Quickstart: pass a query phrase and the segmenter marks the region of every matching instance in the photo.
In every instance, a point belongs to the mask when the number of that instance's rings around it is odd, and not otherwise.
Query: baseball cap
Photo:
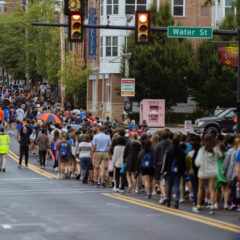
[[[2,126],[0,129],[0,132],[4,132],[4,128]]]

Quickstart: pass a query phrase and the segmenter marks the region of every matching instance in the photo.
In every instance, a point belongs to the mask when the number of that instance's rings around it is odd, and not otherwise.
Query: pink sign
[[[149,127],[165,127],[165,100],[159,99],[145,99],[141,101],[140,106],[140,124],[144,123],[143,122],[145,119]]]

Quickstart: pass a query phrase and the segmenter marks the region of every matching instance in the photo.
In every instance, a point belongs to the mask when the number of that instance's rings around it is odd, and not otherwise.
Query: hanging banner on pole
[[[121,79],[121,96],[127,97],[126,96],[130,97],[134,97],[135,95],[135,79]]]
[[[238,47],[218,47],[218,51],[221,55],[221,60],[220,64],[223,65],[230,66],[234,68],[238,68]]]

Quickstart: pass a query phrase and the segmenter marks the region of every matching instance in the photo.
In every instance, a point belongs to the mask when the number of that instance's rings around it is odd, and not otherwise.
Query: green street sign
[[[173,26],[169,26],[168,29],[168,37],[171,38],[208,38],[212,38],[213,36],[213,32],[212,28],[200,27],[183,27]]]

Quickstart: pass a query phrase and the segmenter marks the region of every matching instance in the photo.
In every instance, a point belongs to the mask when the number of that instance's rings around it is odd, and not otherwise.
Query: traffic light
[[[83,14],[84,12],[84,1],[82,0],[64,0],[64,14],[67,15],[71,14],[72,13],[78,12]]]
[[[83,40],[83,15],[80,13],[73,13],[69,15],[69,39],[68,37],[69,42],[82,42]]]
[[[136,27],[136,31],[135,36],[136,44],[149,44],[150,38],[150,11],[141,10],[137,10],[139,11],[136,11],[136,19],[135,23]]]

